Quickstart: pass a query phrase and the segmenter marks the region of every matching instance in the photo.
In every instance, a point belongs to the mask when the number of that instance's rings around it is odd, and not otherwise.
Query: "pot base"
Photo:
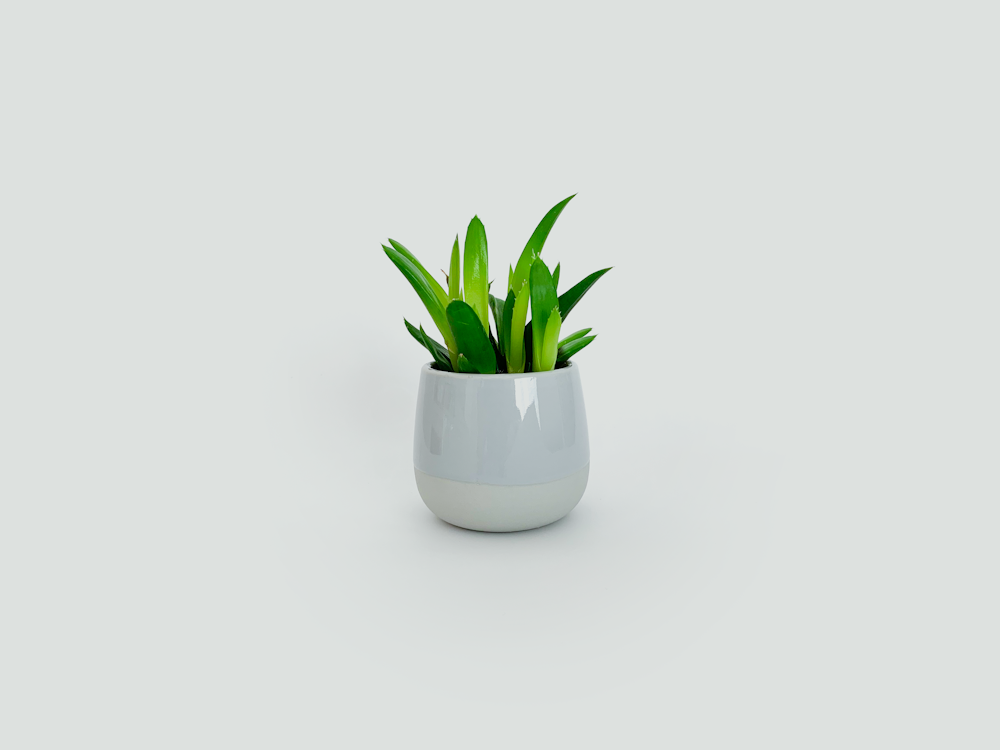
[[[583,468],[562,479],[541,484],[504,486],[461,482],[435,477],[414,469],[418,491],[428,508],[441,519],[455,526],[478,531],[497,532],[509,532],[527,530],[547,525],[564,517],[577,505],[585,490],[589,474],[589,462]]]

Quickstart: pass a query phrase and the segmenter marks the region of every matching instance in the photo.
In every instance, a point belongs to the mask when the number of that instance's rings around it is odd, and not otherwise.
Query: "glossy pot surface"
[[[590,459],[587,423],[578,367],[572,363],[561,369],[538,373],[483,375],[447,373],[425,365],[421,371],[414,440],[414,463],[418,487],[425,502],[442,519],[470,529],[507,531],[534,527],[560,519],[578,502],[586,485]]]

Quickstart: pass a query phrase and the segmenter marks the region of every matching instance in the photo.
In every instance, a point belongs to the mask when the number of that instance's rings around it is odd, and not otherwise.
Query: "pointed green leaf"
[[[612,268],[611,267],[592,273],[559,297],[559,305],[562,318],[564,321],[569,313],[594,283]]]
[[[410,251],[401,244],[390,238],[389,242],[392,247],[410,261],[420,274],[424,276],[431,287],[443,308],[447,306],[449,299],[447,294],[438,281],[430,274]]]
[[[558,300],[550,272],[544,262],[539,258],[532,263],[530,275],[532,345],[532,360],[536,365],[532,365],[532,370],[537,370],[537,364],[543,364],[542,349],[547,322],[552,310],[558,308]]]
[[[490,305],[493,315],[494,323],[496,330],[496,338],[494,339],[492,333],[490,335],[491,340],[494,344],[497,355],[497,362],[498,370],[506,372],[506,351],[503,347],[502,343],[503,339],[503,323],[505,303],[504,299],[490,295]]]
[[[510,334],[508,365],[508,372],[525,372],[526,359],[524,333],[526,326],[527,313],[530,300],[530,284],[525,283],[515,297],[509,336]]]
[[[396,248],[383,245],[383,250],[410,283],[424,304],[443,337],[454,362],[455,340],[450,327],[444,307],[430,282],[434,280],[419,264],[411,261],[409,256]]]
[[[489,297],[490,307],[492,311],[497,338],[498,343],[503,340],[503,321],[505,301],[501,298],[499,299],[491,294]]]
[[[419,329],[415,327],[404,318],[404,323],[408,331],[416,341],[426,348],[426,342]],[[436,352],[432,349],[428,350],[435,359],[437,359]]]
[[[557,353],[557,362],[563,362],[568,360],[575,354],[592,342],[597,336],[593,335],[577,339],[564,346],[560,346]]]
[[[448,295],[451,300],[457,299],[461,299],[460,282],[461,284],[460,271],[460,258],[459,239],[457,234],[455,240],[452,250],[450,265],[450,269],[448,277],[449,283]]]
[[[479,372],[471,363],[469,359],[463,354],[459,354],[457,358],[458,371],[462,373],[474,374],[478,374]]]
[[[441,344],[436,341],[420,326],[419,331],[424,341],[426,347],[431,353],[439,367],[446,371],[453,371],[454,367],[450,359],[450,352]]]
[[[557,265],[554,270],[552,274],[553,281],[553,285],[558,291],[558,285],[560,273],[560,268],[561,264],[557,263]]]
[[[558,344],[560,348],[570,343],[587,335],[593,328],[586,328],[575,332],[561,340]]]
[[[500,344],[504,354],[505,360],[509,361],[510,357],[510,335],[515,302],[517,298],[512,291],[508,291],[507,297],[504,303],[503,312],[502,336]]]
[[[508,291],[513,291],[513,265],[509,266],[508,285]]]
[[[530,269],[534,261],[540,254],[548,235],[557,219],[564,208],[575,195],[573,195],[554,206],[543,218],[534,231],[519,258],[514,271],[511,288],[518,289],[523,282],[528,279]]]
[[[432,338],[423,330],[422,326],[418,329],[413,326],[404,318],[404,322],[411,335],[428,350],[437,365],[442,369],[449,371],[453,370],[450,360],[449,352],[444,346],[437,342]]]
[[[473,308],[464,301],[454,300],[447,307],[447,317],[455,336],[458,353],[466,357],[476,371],[485,374],[492,374],[496,372],[497,366],[495,353],[486,331],[481,324],[478,316]]]
[[[539,354],[536,358],[537,365],[533,365],[533,371],[548,371],[553,369],[556,363],[559,336],[561,325],[561,320],[557,305],[550,312],[546,324],[542,344],[537,350]]]
[[[464,261],[464,299],[476,313],[484,330],[489,329],[488,292],[488,263],[487,240],[484,226],[476,215],[469,225],[465,242]]]

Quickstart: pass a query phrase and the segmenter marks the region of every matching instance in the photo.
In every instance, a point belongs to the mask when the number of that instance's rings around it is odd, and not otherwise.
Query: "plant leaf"
[[[493,313],[494,323],[496,330],[496,340],[491,333],[490,337],[497,354],[497,366],[499,371],[506,372],[506,351],[503,346],[503,327],[505,307],[505,300],[491,295],[489,296],[490,306]]]
[[[570,343],[587,335],[593,328],[586,328],[575,332],[561,340],[558,345],[560,348]]]
[[[497,369],[496,355],[487,333],[484,329],[475,310],[467,302],[456,300],[448,304],[447,313],[448,320],[454,333],[459,354],[465,356],[475,371],[484,374],[495,374]]]
[[[464,373],[475,374],[479,372],[471,363],[469,359],[463,354],[459,354],[457,358],[458,368],[458,372]]]
[[[525,354],[524,371],[529,372],[533,371],[533,344],[532,327],[530,323],[525,325],[524,336],[524,348]]]
[[[450,356],[448,351],[444,346],[437,342],[432,338],[423,330],[422,326],[418,329],[413,326],[404,318],[404,322],[408,331],[418,342],[428,350],[435,362],[443,369],[447,371],[453,370],[450,360]]]
[[[513,291],[508,291],[507,299],[504,301],[503,312],[502,337],[500,343],[505,358],[509,363],[510,355],[510,344],[512,320],[516,298]]]
[[[513,291],[513,265],[509,266],[508,283],[508,291]]]
[[[528,307],[530,300],[530,284],[525,283],[515,297],[509,334],[510,338],[509,345],[508,372],[525,372],[526,359],[525,342],[525,331]]]
[[[496,360],[496,373],[507,373],[505,356],[501,350],[498,342],[494,337],[492,332],[490,332],[489,337],[490,342],[493,347]]]
[[[552,273],[553,285],[558,290],[558,284],[560,272],[560,268],[561,264],[557,263],[557,265]]]
[[[488,263],[487,240],[484,226],[476,215],[469,225],[465,242],[464,261],[464,299],[476,313],[484,330],[489,330],[488,292]]]
[[[426,347],[432,354],[437,364],[445,371],[453,371],[454,368],[450,360],[450,352],[441,344],[437,342],[420,326],[419,331],[424,341]]]
[[[564,346],[560,346],[557,352],[557,362],[563,362],[567,361],[575,354],[592,342],[598,336],[592,335],[575,340]]]
[[[443,308],[447,306],[449,299],[447,294],[438,281],[428,272],[414,255],[406,248],[401,244],[390,238],[389,242],[392,247],[410,261],[420,274],[424,276],[440,302]]]
[[[611,267],[592,273],[559,297],[559,306],[562,319],[565,320],[572,309],[595,282],[611,269]]]
[[[542,343],[538,350],[540,355],[536,358],[537,365],[533,365],[533,371],[548,371],[553,369],[556,362],[561,320],[557,305],[551,311],[546,324]]]
[[[448,295],[451,300],[457,299],[461,299],[461,294],[460,285],[461,281],[460,274],[460,260],[459,239],[457,234],[455,240],[452,250],[450,265],[450,271],[448,276],[449,284]]]
[[[490,307],[492,311],[497,338],[498,343],[503,341],[503,321],[505,302],[503,298],[498,298],[491,294],[489,298]]]
[[[456,353],[455,339],[449,324],[445,309],[433,287],[433,279],[419,263],[414,263],[407,254],[394,247],[383,246],[383,250],[410,283],[424,304],[445,340],[454,367]]]
[[[542,350],[548,319],[553,309],[558,310],[558,299],[551,275],[546,265],[542,259],[538,258],[532,263],[530,277],[531,309],[532,345],[532,370],[536,370],[538,365],[544,363]]]
[[[517,262],[513,275],[513,280],[510,287],[517,290],[528,278],[531,266],[541,252],[548,235],[557,219],[564,208],[575,194],[555,205],[543,218],[534,231]]]

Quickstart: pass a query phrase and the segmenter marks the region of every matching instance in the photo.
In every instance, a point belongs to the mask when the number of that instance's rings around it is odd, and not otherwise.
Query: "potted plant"
[[[516,263],[508,268],[506,295],[491,295],[486,232],[477,215],[467,227],[462,264],[458,235],[452,248],[450,263],[443,287],[402,244],[390,239],[384,251],[417,292],[443,339],[443,344],[404,319],[407,330],[430,354],[433,360],[421,369],[414,441],[414,469],[418,491],[427,506],[441,519],[456,526],[483,531],[516,531],[539,527],[561,519],[575,507],[585,491],[589,472],[589,441],[579,370],[570,359],[594,340],[590,327],[562,337],[563,322],[582,297],[609,268],[593,273],[563,293],[558,295],[560,265],[551,272],[540,256],[548,234],[573,195],[551,208],[535,229]]]

